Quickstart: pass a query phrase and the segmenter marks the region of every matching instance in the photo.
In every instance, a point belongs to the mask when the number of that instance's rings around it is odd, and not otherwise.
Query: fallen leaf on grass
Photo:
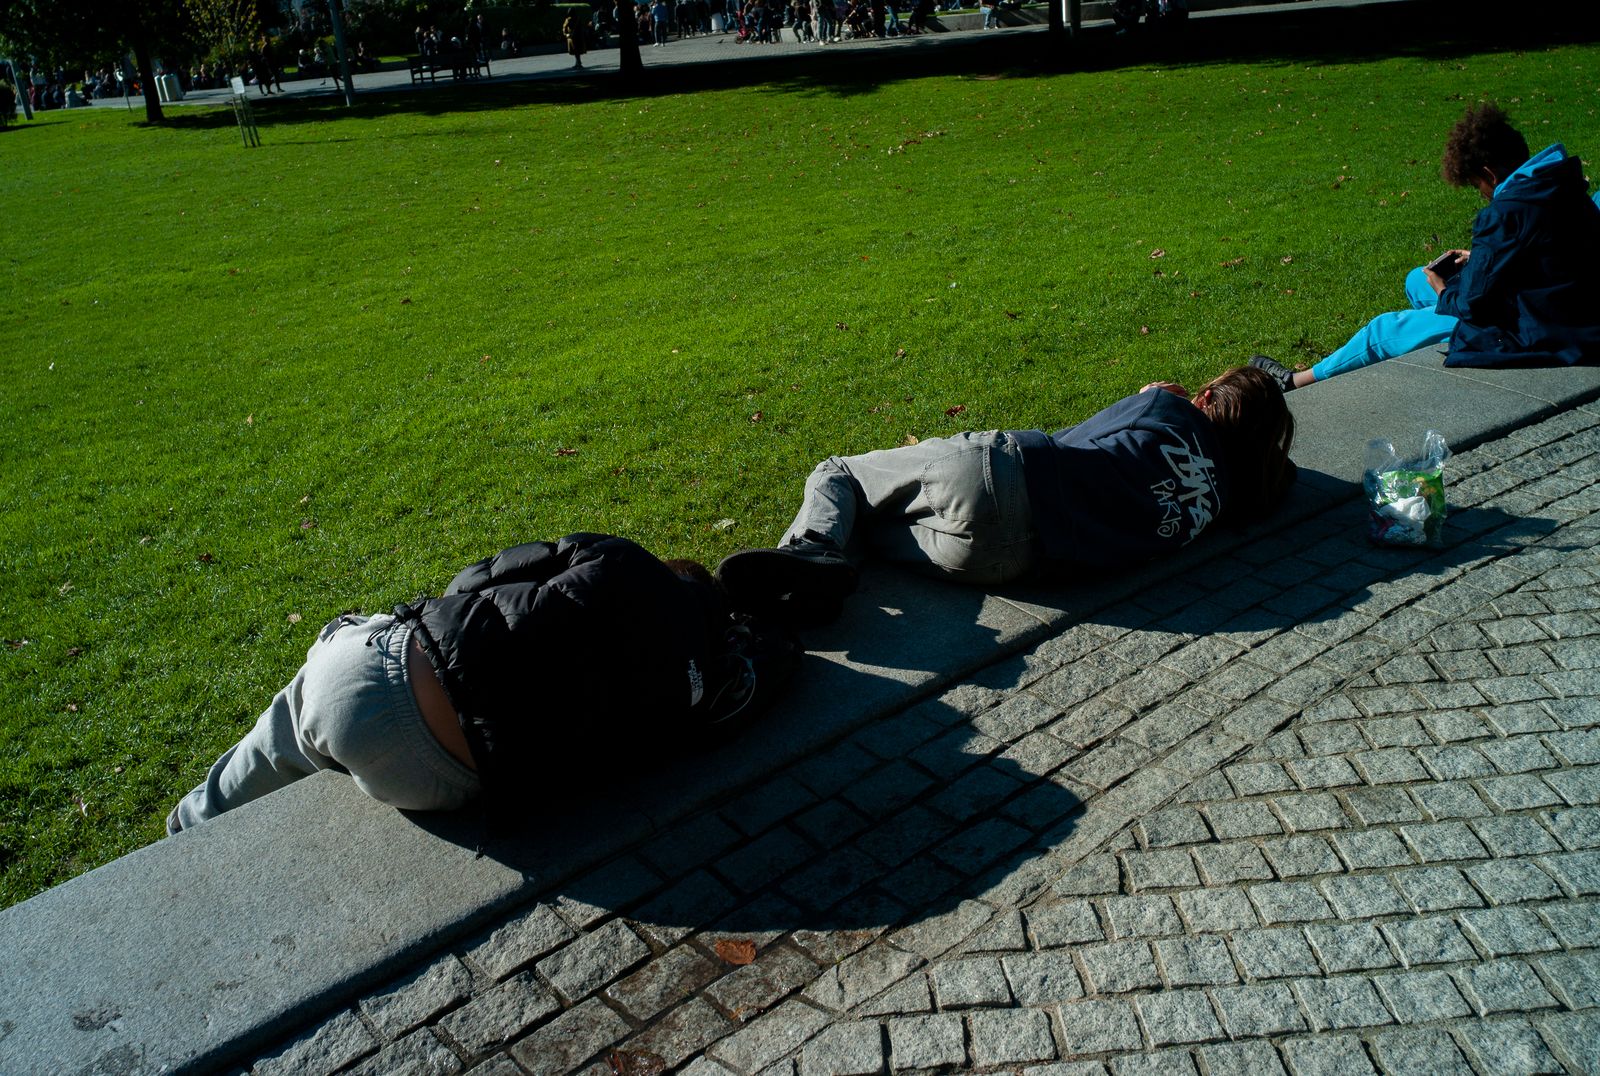
[[[759,410],[750,415],[749,420],[752,423],[758,423],[762,421],[763,415],[762,411]]]
[[[1219,266],[1226,268],[1234,268],[1244,264],[1245,258],[1242,256],[1237,258],[1221,262]]]
[[[912,446],[920,443],[920,439],[912,434],[907,434],[902,443],[904,446]]]
[[[965,404],[958,404],[946,409],[944,413],[949,417],[953,417],[962,413],[967,409]]]
[[[412,300],[408,297],[400,299],[400,303],[403,305],[411,304]]]
[[[714,947],[718,956],[728,963],[738,966],[748,965],[754,961],[756,953],[756,946],[753,940],[746,939],[734,940],[725,939],[717,942]]]
[[[14,651],[22,648],[30,644],[31,640],[24,638],[22,639],[8,639],[4,640],[5,646],[9,649]]]
[[[1161,248],[1156,248],[1150,252],[1149,258],[1154,259],[1158,259],[1166,256],[1167,253],[1165,249]]]
[[[1150,334],[1152,330],[1146,325],[1140,327],[1139,331],[1140,335],[1144,335],[1146,336]]]
[[[1292,256],[1285,256],[1280,259],[1281,264],[1287,265],[1292,263],[1294,259]]]
[[[714,522],[710,528],[719,531],[726,531],[731,529],[737,525],[735,520],[730,518],[725,518]]]
[[[573,457],[577,455],[579,450],[575,448],[563,447],[559,447],[554,451],[554,455],[558,457]]]
[[[1012,320],[1016,320],[1020,318],[1021,314],[1018,312],[1007,310],[1003,312],[1007,318]]]
[[[209,552],[204,552],[197,557],[197,560],[203,563],[213,563],[215,559],[213,554]]]
[[[306,519],[301,522],[300,527],[303,530],[313,529],[317,525],[315,519]]]

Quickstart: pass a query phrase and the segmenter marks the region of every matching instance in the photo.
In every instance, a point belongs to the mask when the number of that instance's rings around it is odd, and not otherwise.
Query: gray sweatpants
[[[386,615],[368,617],[345,615],[327,623],[308,651],[305,664],[260,716],[253,728],[213,764],[205,781],[181,800],[174,813],[180,828],[187,828],[323,769],[347,771],[362,791],[382,802],[404,809],[435,810],[458,808],[479,790],[478,775],[451,756],[428,729],[410,686],[407,670],[412,627]]]
[[[783,545],[809,540],[832,545],[856,561],[869,554],[906,563],[961,581],[983,584],[1004,582],[1024,574],[1034,563],[1034,536],[1019,448],[1004,432],[982,432],[928,440],[915,445],[823,460],[808,478],[802,507],[782,540]]]

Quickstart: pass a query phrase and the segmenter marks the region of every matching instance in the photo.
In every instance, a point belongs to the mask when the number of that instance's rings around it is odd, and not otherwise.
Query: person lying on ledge
[[[1407,275],[1405,289],[1412,308],[1378,315],[1339,349],[1306,370],[1294,371],[1263,355],[1250,362],[1272,374],[1285,392],[1448,340],[1445,366],[1567,365],[1600,362],[1600,207],[1591,199],[1581,163],[1558,142],[1530,157],[1526,141],[1494,103],[1472,105],[1450,133],[1443,160],[1442,177],[1453,186],[1476,188],[1488,203],[1475,218],[1470,250],[1452,250]]]
[[[626,749],[643,751],[732,735],[770,703],[798,664],[800,649],[790,633],[730,612],[710,573],[694,561],[662,561],[629,540],[583,532],[559,540],[518,545],[461,570],[442,596],[396,607],[393,614],[339,616],[322,628],[301,669],[240,741],[221,755],[203,782],[176,804],[166,823],[172,835],[324,769],[347,771],[361,790],[381,802],[409,811],[457,809],[482,793],[491,823],[513,822],[530,811],[529,790],[575,764],[563,746],[582,742],[573,730],[597,730]]]
[[[1274,509],[1295,476],[1289,454],[1295,423],[1272,378],[1255,368],[1230,369],[1192,394],[1171,382],[1154,383],[1073,427],[1058,431],[973,432],[821,462],[809,477],[800,511],[776,548],[742,550],[721,561],[716,574],[734,607],[804,627],[833,621],[857,583],[857,565],[870,553],[964,582],[998,585],[1043,567],[1078,572],[1120,568],[1178,551],[1219,520],[1246,522]]]

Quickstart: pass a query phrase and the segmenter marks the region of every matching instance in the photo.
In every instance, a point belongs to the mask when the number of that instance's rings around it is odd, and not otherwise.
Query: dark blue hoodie
[[[1460,319],[1450,341],[1445,366],[1565,365],[1600,362],[1600,210],[1590,198],[1580,162],[1557,143],[1535,155],[1502,182],[1474,222],[1470,259],[1440,295],[1436,311]]]
[[[1221,514],[1230,490],[1216,433],[1205,413],[1186,400],[1167,391],[1152,389],[1123,399],[1081,423],[1049,435],[1037,430],[1012,432],[1020,447],[1037,542],[1045,559],[1107,568],[1133,565],[1186,546]]]

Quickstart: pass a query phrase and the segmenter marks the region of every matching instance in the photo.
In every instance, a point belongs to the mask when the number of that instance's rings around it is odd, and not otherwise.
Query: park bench
[[[411,81],[415,84],[426,80],[435,81],[440,72],[448,73],[453,77],[477,78],[490,76],[490,66],[486,59],[480,59],[468,52],[442,53],[431,56],[408,56],[408,63]]]

